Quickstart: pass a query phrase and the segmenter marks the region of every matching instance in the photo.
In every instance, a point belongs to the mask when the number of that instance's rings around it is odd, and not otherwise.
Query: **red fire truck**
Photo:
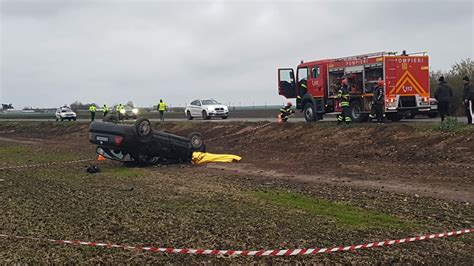
[[[324,114],[343,111],[336,94],[341,85],[341,81],[346,78],[351,89],[350,98],[350,106],[352,121],[361,122],[367,121],[372,110],[373,89],[379,79],[385,80],[385,102],[384,111],[387,118],[393,121],[399,121],[405,112],[430,112],[429,60],[426,53],[407,54],[404,50],[401,56],[394,52],[381,52],[334,59],[329,59],[307,62],[301,62],[297,67],[295,81],[295,74],[293,68],[278,68],[278,75],[279,94],[289,99],[296,98],[297,108],[303,111],[306,121],[311,122],[322,119]],[[300,85],[306,84],[306,89]]]

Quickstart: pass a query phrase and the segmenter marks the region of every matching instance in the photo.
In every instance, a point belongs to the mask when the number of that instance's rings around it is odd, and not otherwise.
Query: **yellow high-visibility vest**
[[[164,102],[160,102],[158,105],[158,110],[161,111],[165,111],[166,109],[166,104]]]

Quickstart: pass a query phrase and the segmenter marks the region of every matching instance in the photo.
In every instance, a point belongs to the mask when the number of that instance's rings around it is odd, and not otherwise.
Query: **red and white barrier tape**
[[[2,167],[1,166],[0,171],[7,170],[17,169],[28,168],[40,167],[58,165],[63,165],[79,163],[83,162],[87,162],[97,160],[95,159],[79,159],[81,160],[63,161],[53,162],[43,163],[24,165],[12,166]]]
[[[56,240],[31,237],[13,236],[2,234],[0,234],[0,237],[5,238],[11,238],[33,240],[46,241],[57,244],[61,244],[80,245],[93,247],[118,248],[132,250],[158,252],[172,254],[186,254],[209,255],[245,256],[285,256],[306,255],[310,255],[322,253],[330,253],[344,251],[352,251],[360,249],[366,249],[376,247],[380,247],[425,240],[455,236],[461,235],[474,232],[474,228],[442,233],[425,235],[400,239],[394,240],[389,240],[349,246],[343,246],[331,248],[319,248],[297,249],[291,249],[283,250],[279,249],[269,250],[242,251],[234,250],[198,249],[159,248],[151,247],[137,246],[121,245],[106,243],[91,242],[75,240]]]

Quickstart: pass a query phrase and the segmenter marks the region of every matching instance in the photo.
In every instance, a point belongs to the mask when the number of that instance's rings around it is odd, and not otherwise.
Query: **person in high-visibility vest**
[[[103,117],[104,117],[108,114],[109,110],[108,106],[105,104],[103,106]]]
[[[167,107],[165,103],[164,103],[162,99],[160,99],[160,101],[157,107],[158,110],[160,115],[160,120],[163,121],[164,121],[164,113]]]
[[[348,124],[352,121],[350,114],[350,91],[349,87],[347,83],[347,79],[343,79],[341,83],[341,87],[338,91],[337,98],[339,99],[340,105],[343,109],[340,115],[338,115],[337,120],[338,125],[344,121],[347,125]]]
[[[124,110],[125,110],[122,104],[120,103],[121,104],[117,105],[116,110],[118,115],[118,119],[119,121],[123,120],[123,118]]]
[[[91,121],[94,121],[95,118],[96,106],[93,104],[89,106],[89,110],[91,117]]]

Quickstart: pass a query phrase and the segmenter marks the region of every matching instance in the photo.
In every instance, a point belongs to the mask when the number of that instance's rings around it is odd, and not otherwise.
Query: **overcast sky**
[[[237,105],[280,104],[285,100],[277,93],[277,67],[295,67],[302,60],[307,61],[379,51],[429,51],[432,69],[448,70],[454,62],[473,56],[473,1],[248,1],[244,2],[218,1],[125,1],[87,0],[67,1],[1,0],[0,103],[11,103],[19,109],[25,106],[48,107],[69,104],[75,101],[113,104],[130,100],[140,106],[150,106],[162,98],[171,105],[182,105],[196,98],[213,98],[226,103],[231,102]]]

